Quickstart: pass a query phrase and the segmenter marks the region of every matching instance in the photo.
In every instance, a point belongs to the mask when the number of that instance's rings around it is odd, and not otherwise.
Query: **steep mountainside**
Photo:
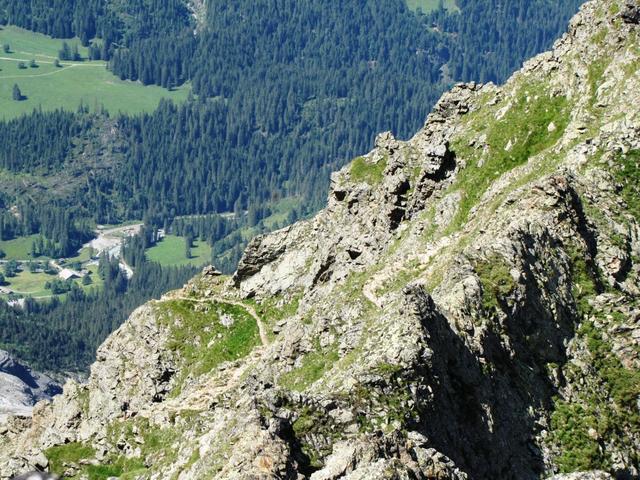
[[[380,134],[374,150],[333,175],[328,207],[314,218],[252,241],[232,279],[209,269],[185,287],[137,310],[101,347],[88,384],[68,383],[62,396],[38,406],[32,420],[12,419],[0,441],[0,478],[34,467],[47,468],[72,478],[229,479],[446,479],[545,478],[560,473],[592,471],[576,478],[636,478],[640,469],[640,310],[638,306],[640,259],[640,46],[638,41],[640,5],[622,0],[594,0],[584,5],[554,49],[533,59],[502,87],[461,83],[439,101],[422,130],[405,143]]]

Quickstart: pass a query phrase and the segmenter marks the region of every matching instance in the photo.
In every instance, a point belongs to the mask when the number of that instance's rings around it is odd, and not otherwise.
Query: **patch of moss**
[[[617,356],[613,353],[613,347],[611,343],[603,338],[602,333],[590,322],[585,322],[579,330],[579,334],[586,339],[586,343],[593,360],[592,366],[597,371],[599,376],[620,413],[624,412],[624,420],[629,423],[629,428],[635,432],[640,432],[640,414],[637,403],[640,398],[640,372],[625,368]]]
[[[571,271],[572,292],[579,313],[583,316],[591,312],[592,308],[589,303],[589,299],[594,298],[599,292],[598,272],[588,263],[584,253],[577,245],[567,245],[565,249],[570,261]]]
[[[324,413],[317,410],[310,406],[304,406],[297,411],[298,416],[292,426],[293,431],[303,453],[308,459],[309,467],[314,470],[323,467],[323,459],[331,453],[332,449],[332,443],[339,437],[333,426]],[[323,448],[318,449],[308,440],[313,436],[318,436],[329,440]]]
[[[474,268],[481,282],[483,295],[482,300],[484,311],[489,312],[500,308],[500,301],[512,293],[516,289],[516,284],[510,272],[510,268],[503,258],[498,255],[493,255],[489,258],[475,263]]]
[[[592,38],[592,42],[596,45],[600,45],[603,44],[606,37],[608,33],[609,33],[608,28],[604,27],[605,28],[601,28]]]
[[[364,182],[371,185],[377,185],[383,180],[383,173],[387,165],[387,158],[385,157],[376,163],[372,163],[363,157],[359,157],[354,159],[351,165],[350,172],[351,179],[355,182]]]
[[[391,387],[381,390],[377,388],[359,384],[350,391],[346,399],[358,413],[356,419],[360,433],[370,433],[378,429],[394,429],[399,425],[402,430],[413,417],[417,408],[406,385],[395,384]],[[371,412],[381,412],[381,416],[376,416]]]

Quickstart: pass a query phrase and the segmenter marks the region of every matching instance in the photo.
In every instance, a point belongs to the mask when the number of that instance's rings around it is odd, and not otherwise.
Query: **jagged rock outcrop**
[[[554,49],[531,60],[503,86],[461,84],[442,97],[420,132],[406,142],[381,133],[373,151],[332,176],[327,208],[313,218],[252,241],[232,279],[207,271],[180,290],[140,308],[101,348],[87,385],[67,384],[62,395],[37,407],[31,422],[15,421],[0,440],[0,479],[36,466],[80,479],[98,465],[123,478],[238,479],[560,479],[638,478],[640,467],[640,262],[640,52],[635,2],[594,0],[585,4]]]

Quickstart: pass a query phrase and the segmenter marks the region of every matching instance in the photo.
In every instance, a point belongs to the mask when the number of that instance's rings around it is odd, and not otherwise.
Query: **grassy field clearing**
[[[167,234],[158,244],[147,251],[147,258],[164,266],[199,265],[204,265],[210,263],[211,259],[211,248],[206,242],[195,240],[194,246],[191,250],[191,258],[186,258],[185,251],[185,238]]]
[[[30,253],[32,244],[40,236],[35,234],[27,237],[20,237],[12,240],[4,241],[0,241],[0,250],[4,251],[6,256],[3,260],[27,260],[31,259]]]
[[[439,0],[406,0],[407,5],[411,10],[415,11],[419,8],[425,13],[432,11],[437,9],[439,5]],[[447,10],[452,11],[458,11],[459,9],[457,5],[455,0],[444,0],[444,6]]]
[[[20,272],[17,276],[5,279],[8,284],[5,286],[18,293],[25,296],[31,296],[35,298],[43,297],[47,297],[51,295],[51,291],[44,289],[45,282],[54,280],[56,276],[43,273],[32,273],[25,269],[24,271]]]
[[[99,61],[61,62],[60,68],[53,65],[64,40],[50,38],[45,35],[30,32],[16,27],[9,26],[0,28],[0,45],[10,45],[9,54],[0,49],[0,119],[8,119],[30,112],[35,109],[52,110],[58,108],[74,110],[82,103],[92,109],[103,105],[110,112],[136,113],[153,110],[162,98],[168,98],[180,103],[187,98],[190,87],[186,85],[171,91],[155,86],[144,86],[138,82],[122,81],[107,70],[105,62]],[[13,101],[12,94],[14,84],[18,85],[25,99],[21,101]],[[81,46],[77,40],[65,40],[70,45],[77,45],[81,55],[86,59],[87,49]],[[17,68],[20,62],[25,63],[28,67],[24,69]],[[29,67],[30,60],[35,60],[37,68]]]

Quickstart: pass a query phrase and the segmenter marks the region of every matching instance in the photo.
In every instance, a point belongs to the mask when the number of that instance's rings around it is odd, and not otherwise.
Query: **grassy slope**
[[[161,98],[169,98],[178,101],[186,100],[190,87],[184,86],[171,92],[158,86],[144,86],[136,82],[122,81],[105,69],[105,62],[92,61],[72,62],[61,62],[63,67],[56,67],[52,64],[63,41],[13,27],[5,27],[0,30],[0,45],[9,44],[12,52],[7,54],[0,50],[0,119],[7,119],[27,113],[38,107],[48,110],[63,108],[74,110],[82,103],[92,108],[102,105],[111,112],[133,113],[154,110]],[[12,99],[13,84],[18,84],[26,100],[18,102]],[[39,68],[18,69],[19,60],[27,63],[34,58]],[[80,55],[86,55],[86,48],[79,47]],[[76,42],[71,40],[68,44],[72,45]]]

